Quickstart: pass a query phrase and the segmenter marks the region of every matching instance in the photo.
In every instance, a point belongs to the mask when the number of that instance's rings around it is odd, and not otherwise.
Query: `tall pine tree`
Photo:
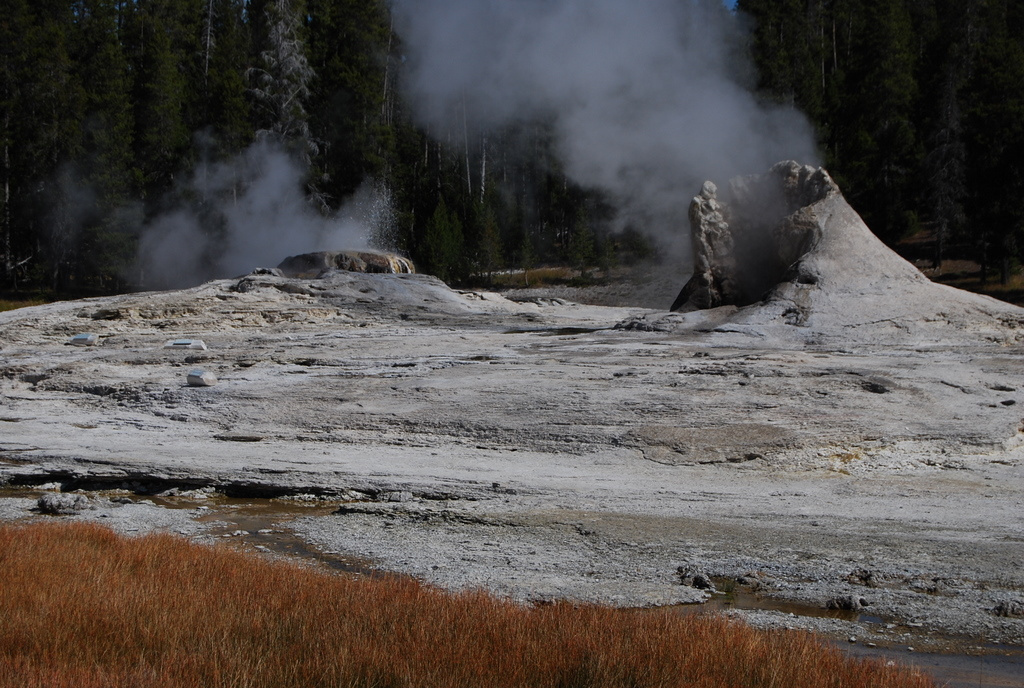
[[[249,92],[253,100],[257,136],[268,139],[285,146],[305,164],[309,164],[318,149],[310,128],[307,105],[310,95],[310,86],[314,73],[307,56],[306,30],[304,25],[305,7],[303,0],[268,0],[263,8],[263,16],[255,25],[265,32],[254,35],[255,44],[260,47],[256,64],[249,69],[250,87]]]
[[[969,191],[972,233],[979,248],[984,278],[993,262],[998,266],[1001,281],[1007,281],[1012,262],[1021,258],[1024,247],[1024,147],[1024,8],[1014,0],[989,0],[984,4],[981,18],[982,40],[964,99],[967,104],[966,122],[969,168]]]
[[[336,204],[351,194],[368,177],[381,179],[387,170],[387,161],[393,156],[394,142],[393,130],[386,122],[386,101],[388,88],[389,44],[392,38],[387,6],[380,0],[308,0],[310,21],[309,28],[311,64],[316,75],[312,83],[311,124],[324,144],[316,161],[323,173],[321,187]]]
[[[0,19],[0,176],[0,283],[16,288],[25,282],[26,278],[42,269],[42,257],[38,250],[59,164],[78,153],[83,92],[76,87],[69,48],[72,17],[71,8],[62,0],[13,0]]]
[[[119,35],[118,8],[114,0],[75,0],[73,7],[75,18],[73,62],[76,68],[76,80],[84,92],[81,153],[73,167],[64,168],[50,216],[50,236],[51,264],[56,287],[109,290],[117,287],[134,251],[134,219],[122,212],[137,190],[132,164],[133,125],[128,65]]]
[[[132,101],[134,109],[134,136],[135,166],[140,171],[143,194],[151,208],[171,189],[176,174],[184,170],[190,135],[185,118],[190,60],[181,59],[187,55],[182,37],[185,32],[184,21],[193,7],[185,0],[136,0],[125,31],[133,78]]]

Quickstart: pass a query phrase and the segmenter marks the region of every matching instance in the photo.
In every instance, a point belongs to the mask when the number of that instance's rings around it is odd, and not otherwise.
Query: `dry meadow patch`
[[[0,298],[0,312],[33,306],[42,305],[48,302],[47,300],[40,298],[30,298],[18,299]]]
[[[669,611],[644,612],[562,603],[540,607],[521,606],[478,592],[450,594],[401,578],[357,579],[195,543],[167,534],[125,539],[97,525],[47,523],[0,527],[0,687],[235,686],[467,687],[532,686],[556,688],[645,686],[822,688],[827,687],[925,688],[936,684],[915,670],[845,657],[840,651],[805,633],[762,632],[717,616],[683,615]]]

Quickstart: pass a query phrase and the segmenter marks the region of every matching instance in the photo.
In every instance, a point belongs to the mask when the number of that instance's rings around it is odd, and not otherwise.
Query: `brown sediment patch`
[[[740,463],[763,458],[767,453],[799,445],[799,436],[791,430],[762,423],[745,423],[702,428],[663,426],[645,426],[633,431],[633,435],[643,446],[644,455],[648,460],[667,465],[682,465],[724,463]]]

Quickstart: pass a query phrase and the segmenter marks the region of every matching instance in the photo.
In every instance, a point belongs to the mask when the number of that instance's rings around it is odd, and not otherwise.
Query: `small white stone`
[[[186,339],[168,340],[163,347],[166,349],[177,349],[200,350],[207,350],[208,348],[206,344],[202,340]]]
[[[217,378],[214,373],[197,369],[189,372],[187,376],[187,384],[190,386],[197,387],[212,386],[217,383]]]
[[[69,343],[76,346],[95,346],[99,344],[99,335],[92,333],[80,333],[70,339]]]

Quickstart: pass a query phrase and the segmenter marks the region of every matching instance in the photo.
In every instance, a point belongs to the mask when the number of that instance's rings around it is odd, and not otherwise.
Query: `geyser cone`
[[[883,244],[852,209],[826,171],[789,161],[776,164],[766,174],[733,179],[722,193],[708,182],[692,201],[690,217],[694,257],[694,272],[671,308],[677,314],[641,317],[623,325],[628,328],[664,330],[695,329],[821,341],[833,338],[854,341],[946,342],[964,338],[1016,341],[1024,336],[1024,310],[1003,302],[931,282],[920,271]]]

